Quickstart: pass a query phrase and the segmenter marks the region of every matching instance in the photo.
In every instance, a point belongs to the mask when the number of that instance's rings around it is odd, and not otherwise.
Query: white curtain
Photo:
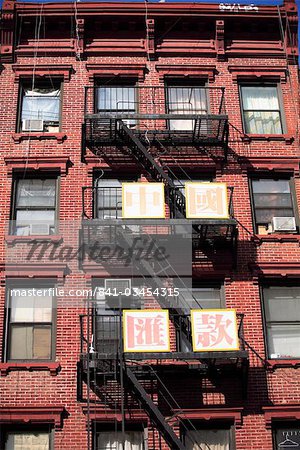
[[[97,450],[123,450],[122,441],[122,432],[111,431],[113,432],[100,432],[98,435],[98,441]],[[146,450],[144,443],[144,433],[140,432],[124,432],[125,444],[125,450]]]
[[[206,429],[200,430],[192,430],[187,432],[185,436],[185,444],[187,450],[229,450],[229,444],[230,434],[229,430],[225,430],[219,429],[220,430]]]
[[[24,94],[22,108],[22,120],[27,119],[40,119],[46,121],[59,122],[60,90],[46,89],[36,89],[32,90],[26,89]]]
[[[10,433],[5,446],[5,450],[49,450],[49,446],[50,442],[49,435],[48,433],[27,433],[29,434],[23,433]]]
[[[246,127],[246,132],[253,134],[282,134],[282,129],[279,111],[280,109],[276,87],[243,86],[242,89],[244,116]]]
[[[207,106],[206,93],[205,89],[196,87],[195,88],[179,87],[168,87],[168,106],[170,114],[207,114]],[[191,131],[194,127],[194,120],[170,120],[170,128],[174,130]]]

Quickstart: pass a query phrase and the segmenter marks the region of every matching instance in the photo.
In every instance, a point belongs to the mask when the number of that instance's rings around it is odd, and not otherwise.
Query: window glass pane
[[[287,180],[261,179],[259,180],[252,180],[252,185],[254,194],[255,193],[280,193],[285,194],[290,193],[290,184],[288,178]]]
[[[230,435],[229,430],[205,429],[199,430],[193,430],[186,432],[185,438],[186,450],[230,450]]]
[[[52,233],[55,228],[55,210],[37,210],[33,211],[19,210],[16,215],[16,223],[15,225],[17,229],[16,231],[17,235],[39,234],[40,232],[35,231],[41,228],[36,226],[41,224],[49,225],[49,230],[45,231]],[[44,228],[42,233],[45,234]]]
[[[133,111],[135,110],[135,91],[134,87],[117,87],[110,86],[106,87],[102,87],[98,88],[98,109],[100,110]]]
[[[270,288],[265,288],[263,292],[264,292],[264,297],[266,320],[269,321],[277,321],[282,322],[291,321],[300,321],[300,288],[284,287],[272,287]]]
[[[249,86],[242,86],[242,90],[243,104],[244,110],[256,110],[260,111],[267,110],[279,110],[279,104],[277,91],[277,87],[271,87]]]
[[[111,432],[102,432],[98,433],[97,446],[97,450],[123,450],[122,441],[122,432],[113,431]],[[146,448],[143,446],[144,438],[144,434],[141,432],[130,432],[124,432],[125,438],[125,450],[142,450]]]
[[[280,114],[279,112],[249,111],[244,111],[244,119],[245,121],[246,133],[253,134],[282,134],[282,130]]]
[[[281,428],[281,427],[276,429],[275,434],[276,447],[274,448],[277,450],[292,448],[300,448],[300,427],[296,428],[294,424],[289,427],[285,425]]]
[[[11,326],[10,335],[10,359],[32,359],[33,357],[32,353],[33,341],[33,326]]]
[[[51,207],[55,207],[56,187],[56,179],[46,179],[44,180],[34,179],[29,180],[27,179],[24,180],[19,180],[18,182],[16,204],[17,207],[27,207],[34,206]]]
[[[291,209],[268,209],[266,210],[256,209],[255,213],[256,217],[256,222],[265,224],[264,223],[268,224],[272,222],[272,218],[275,217],[293,217],[294,215],[293,210]]]
[[[46,89],[35,89],[34,91],[26,89],[23,98],[21,119],[41,119],[47,121],[59,122],[60,98],[60,90]]]
[[[300,348],[299,344],[300,340],[300,325],[271,325],[267,327],[267,332],[268,350],[270,358],[296,358],[300,357]]]
[[[7,436],[7,442],[6,440],[5,450],[48,450],[50,447],[50,437],[48,433],[9,433]]]
[[[44,326],[42,327],[34,327],[33,332],[33,359],[50,359],[51,357],[51,326]]]
[[[51,322],[52,318],[52,296],[34,296],[12,295],[11,302],[11,322]],[[26,293],[26,289],[21,288],[22,294]]]
[[[179,114],[190,113],[196,112],[200,114],[206,114],[207,110],[207,106],[206,95],[205,89],[201,88],[174,87],[173,87],[168,87],[168,101],[169,111]]]
[[[269,208],[276,207],[280,208],[285,207],[292,207],[292,203],[291,196],[290,194],[254,194],[254,198],[255,206],[258,207],[271,207]]]

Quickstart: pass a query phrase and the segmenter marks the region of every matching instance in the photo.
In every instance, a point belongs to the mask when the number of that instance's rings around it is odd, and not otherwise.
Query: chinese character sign
[[[165,218],[165,208],[164,187],[164,183],[122,183],[122,218]]]
[[[215,218],[217,219],[228,218],[227,183],[205,183],[187,182],[185,185],[186,207],[186,217],[191,219],[196,218]]]
[[[192,310],[191,313],[193,348],[194,352],[201,351],[224,351],[239,350],[239,342],[237,328],[236,311],[229,309],[219,309],[217,310]]]
[[[123,310],[123,329],[124,351],[127,352],[170,352],[169,326],[169,314],[167,310]]]

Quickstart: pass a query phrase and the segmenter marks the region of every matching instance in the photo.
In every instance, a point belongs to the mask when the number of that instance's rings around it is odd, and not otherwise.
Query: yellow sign
[[[169,320],[169,314],[168,310],[123,310],[123,332],[124,352],[170,352]]]
[[[165,218],[165,208],[164,183],[131,182],[133,183],[122,183],[122,218]]]
[[[193,182],[186,182],[185,185],[186,207],[186,217],[192,219],[206,218],[217,219],[224,219],[229,217],[227,194],[227,187],[226,183]]]
[[[196,310],[191,310],[192,338],[194,352],[209,351],[232,351],[239,350],[239,340],[237,326],[236,310],[230,309],[198,309]]]

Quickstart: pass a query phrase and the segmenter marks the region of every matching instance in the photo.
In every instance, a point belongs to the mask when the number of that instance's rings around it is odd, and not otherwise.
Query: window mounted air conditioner
[[[49,235],[50,233],[50,225],[46,223],[33,223],[35,224],[30,224],[30,235]]]
[[[272,219],[272,223],[273,231],[296,231],[296,225],[295,218],[293,217],[273,217]]]
[[[22,131],[43,131],[44,127],[44,121],[39,119],[24,119],[22,122]]]
[[[126,290],[130,289],[131,291],[131,280],[129,279],[105,279],[104,281],[104,285],[105,291],[110,290],[112,296],[116,290],[116,296],[123,295],[125,295],[126,291]]]

